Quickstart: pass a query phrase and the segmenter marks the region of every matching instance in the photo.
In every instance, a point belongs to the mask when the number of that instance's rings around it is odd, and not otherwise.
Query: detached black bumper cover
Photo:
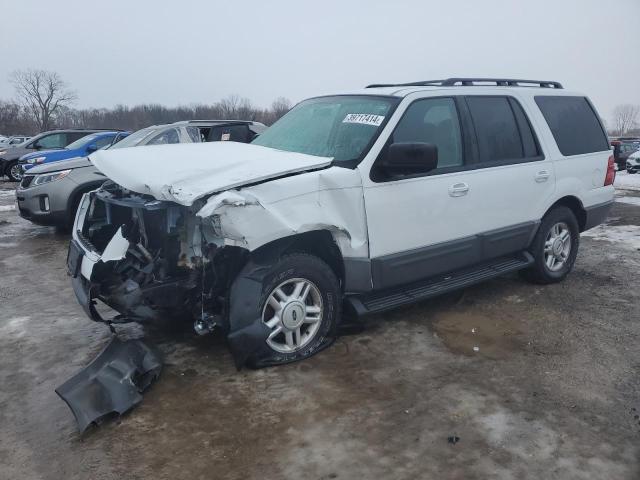
[[[84,432],[88,426],[114,413],[122,414],[134,407],[142,401],[142,394],[160,375],[162,364],[159,354],[139,340],[120,341],[117,337],[113,337],[109,344],[89,365],[56,389],[56,393],[65,401],[75,416],[80,432]]]

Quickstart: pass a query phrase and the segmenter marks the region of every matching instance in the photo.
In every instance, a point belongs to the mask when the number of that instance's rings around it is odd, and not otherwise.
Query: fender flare
[[[227,338],[236,367],[239,371],[245,365],[255,368],[260,368],[273,365],[293,362],[298,359],[286,360],[280,357],[267,346],[266,340],[271,331],[263,322],[260,314],[259,303],[262,296],[262,289],[265,277],[270,271],[272,267],[286,251],[294,245],[300,236],[294,235],[271,243],[251,253],[248,261],[234,280],[231,286],[228,302],[229,307],[228,318],[229,328]],[[336,336],[334,331],[319,347],[316,352],[323,350],[332,344]]]

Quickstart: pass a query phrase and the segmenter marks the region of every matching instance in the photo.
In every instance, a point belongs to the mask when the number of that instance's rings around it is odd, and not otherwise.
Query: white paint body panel
[[[368,257],[366,218],[360,174],[358,170],[333,167],[331,168],[278,179],[232,192],[225,192],[212,196],[197,215],[203,217],[218,216],[223,236],[227,244],[244,247],[252,251],[272,241],[289,236],[310,231],[325,230],[330,232],[345,257]]]
[[[550,160],[525,164],[510,165],[368,185],[365,189],[365,196],[368,218],[371,258],[405,251],[454,240],[497,229],[540,219],[538,211],[548,205],[554,189],[553,175],[544,183],[536,183],[535,174],[542,169],[553,170]],[[449,189],[454,185],[463,182],[469,186],[468,194],[457,197],[450,196]]]
[[[280,151],[260,146],[233,142],[211,142],[209,143],[175,144],[98,151],[91,155],[90,159],[97,168],[109,178],[124,187],[135,192],[150,195],[159,200],[166,200],[189,206],[196,200],[207,195],[239,186],[297,172],[325,166],[331,163],[330,158]]]

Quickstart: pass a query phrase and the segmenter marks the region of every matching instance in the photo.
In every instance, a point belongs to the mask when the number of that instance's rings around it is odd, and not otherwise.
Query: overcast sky
[[[192,1],[111,0],[105,3],[68,0],[4,0],[0,9],[0,100],[15,96],[7,77],[14,69],[39,68],[56,71],[78,92],[78,107],[110,107],[116,104],[162,103],[171,106],[194,103],[212,103],[233,93],[248,98],[257,106],[268,106],[275,97],[284,96],[295,102],[310,96],[360,87],[373,82],[403,82],[454,76],[490,76],[556,80],[573,89],[587,93],[608,121],[615,104],[640,102],[640,0],[493,0],[471,1],[294,0]]]

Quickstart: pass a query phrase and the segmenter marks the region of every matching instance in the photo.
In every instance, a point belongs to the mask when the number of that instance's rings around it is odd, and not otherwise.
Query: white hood
[[[143,194],[148,194],[159,200],[167,200],[189,206],[197,199],[207,195],[240,186],[288,174],[326,166],[330,164],[332,159],[297,153],[281,151],[260,146],[233,142],[214,142],[210,143],[179,144],[136,147],[97,151],[89,157],[96,167],[109,178],[126,189]]]

